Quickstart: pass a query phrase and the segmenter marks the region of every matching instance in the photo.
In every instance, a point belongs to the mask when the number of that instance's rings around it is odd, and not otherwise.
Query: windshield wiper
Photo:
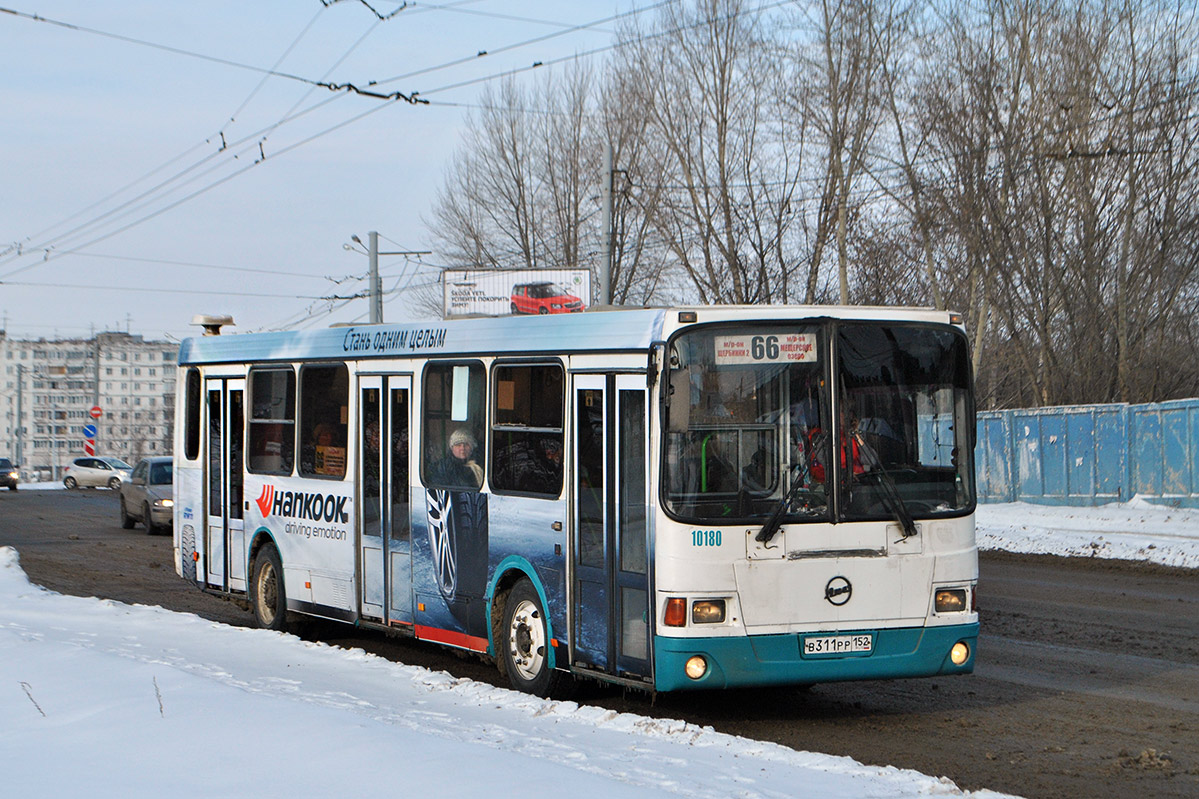
[[[918,529],[899,492],[894,480],[883,466],[881,460],[873,450],[855,433],[854,438],[862,454],[862,462],[871,462],[877,471],[871,472],[878,475],[878,483],[883,503],[896,519],[900,526],[902,538],[906,539],[918,534]]]
[[[806,483],[797,477],[792,486],[775,508],[755,538],[758,542],[768,543],[778,531],[781,526],[782,517],[790,505],[806,487]]]

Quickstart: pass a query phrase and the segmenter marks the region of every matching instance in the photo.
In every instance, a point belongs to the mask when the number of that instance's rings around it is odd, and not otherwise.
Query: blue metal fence
[[[1024,502],[1061,505],[1093,505],[1126,500],[1137,494],[1153,502],[1182,507],[1199,507],[1199,398],[1160,403],[1071,406],[978,413],[976,468],[980,502]]]

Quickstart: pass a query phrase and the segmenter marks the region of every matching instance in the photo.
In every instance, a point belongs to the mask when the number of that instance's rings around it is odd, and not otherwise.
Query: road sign
[[[90,423],[83,426],[83,433],[86,439],[94,439],[97,433],[97,429],[95,425]]]
[[[94,456],[95,452],[94,443],[89,440],[84,442],[84,450],[85,454],[90,456]]]
[[[91,417],[97,419],[101,417],[103,413],[101,407],[97,405],[92,407],[89,412]]]

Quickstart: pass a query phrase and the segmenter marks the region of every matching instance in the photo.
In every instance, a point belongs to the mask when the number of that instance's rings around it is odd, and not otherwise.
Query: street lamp
[[[366,246],[369,259],[369,270],[370,324],[378,324],[383,322],[382,299],[382,293],[378,267],[378,255],[392,255],[417,256],[431,254],[431,251],[390,251],[380,253],[378,249],[378,232],[373,230],[368,232],[369,245],[364,245],[356,234],[351,236],[351,240],[361,246]],[[343,248],[349,250],[355,249],[346,244]]]

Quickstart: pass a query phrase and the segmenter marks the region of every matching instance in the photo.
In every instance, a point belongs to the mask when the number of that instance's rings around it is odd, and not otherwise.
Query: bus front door
[[[205,513],[207,521],[204,546],[205,558],[205,585],[225,591],[246,589],[246,575],[243,506],[243,468],[244,398],[245,378],[212,378],[206,380],[208,426]]]
[[[359,377],[359,509],[357,530],[360,554],[361,616],[387,624],[409,624],[413,622],[411,576],[409,449],[411,376],[406,375],[371,375]]]
[[[634,679],[652,677],[649,650],[649,577],[648,570],[646,377],[634,374],[586,375],[573,377],[573,555],[571,649],[572,665]]]

